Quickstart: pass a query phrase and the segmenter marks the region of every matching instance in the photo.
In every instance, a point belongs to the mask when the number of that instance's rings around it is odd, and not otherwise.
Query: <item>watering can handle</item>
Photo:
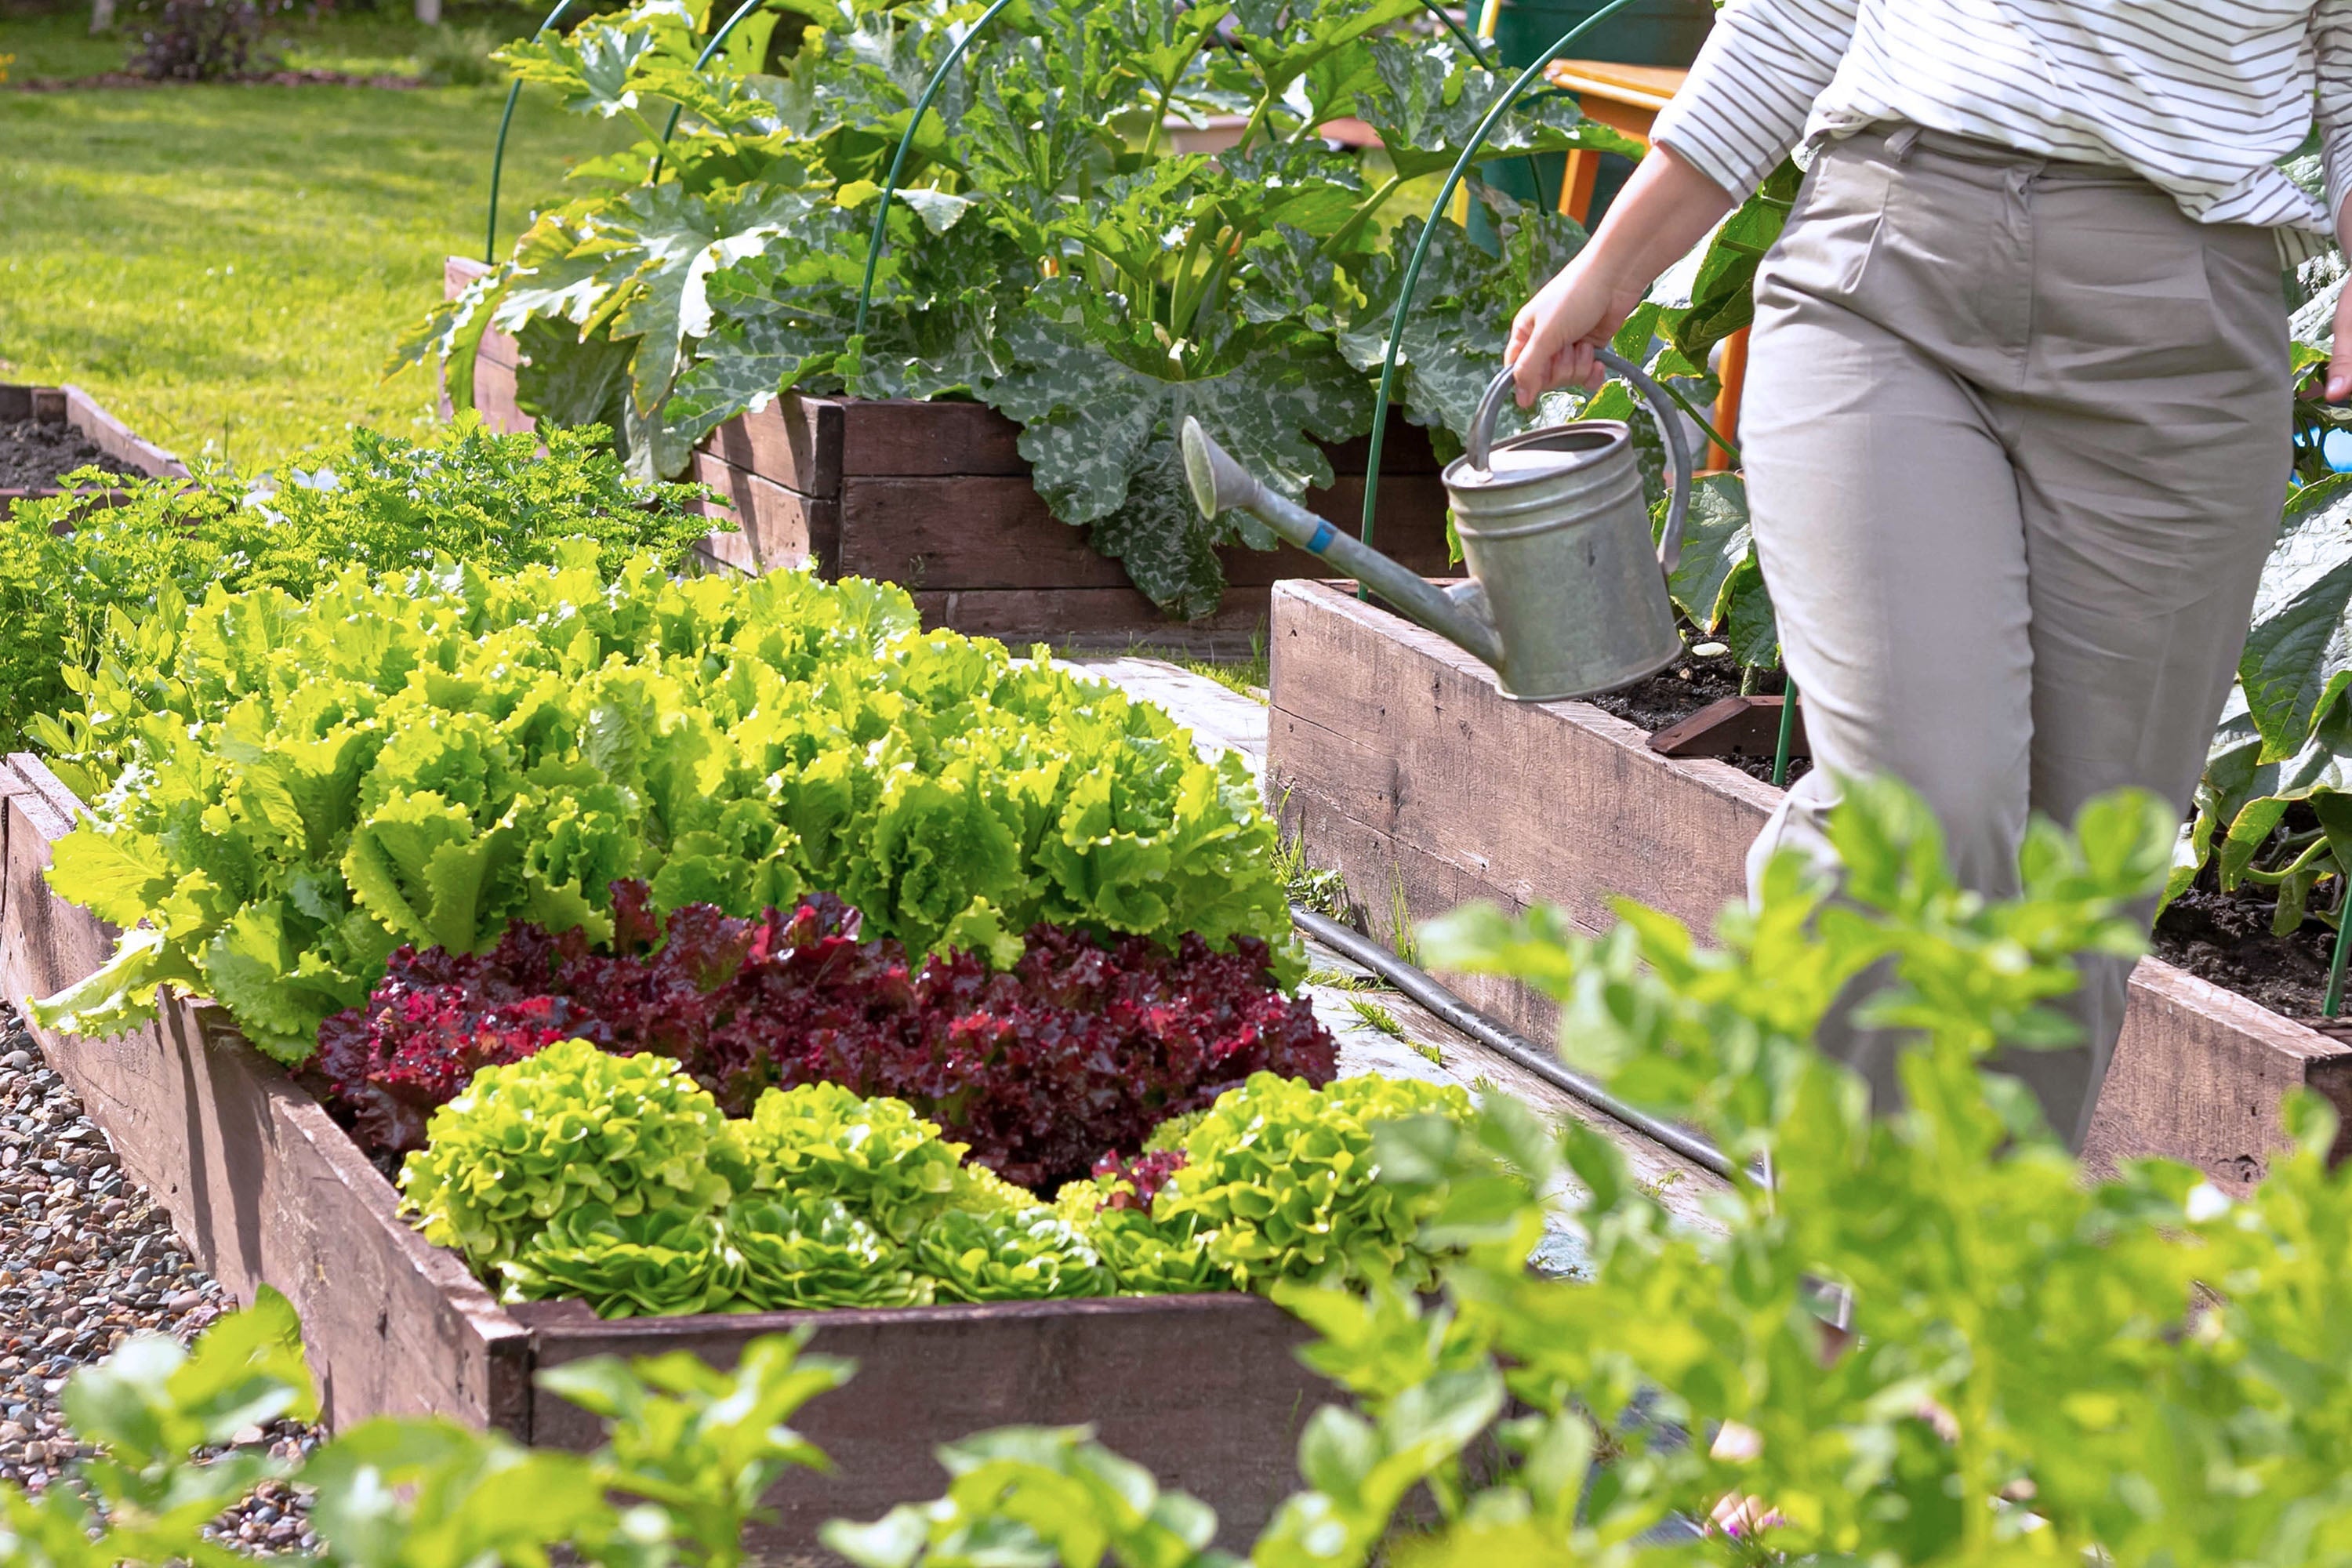
[[[1670,579],[1677,566],[1693,478],[1693,464],[1680,421],[1673,417],[1673,405],[1664,392],[1640,368],[1609,348],[1596,350],[1596,358],[1613,374],[1627,381],[1646,405],[1668,453],[1671,485],[1668,512],[1657,552],[1661,568]],[[1496,376],[1482,396],[1468,441],[1468,458],[1473,467],[1485,471],[1488,467],[1494,427],[1503,399],[1514,382],[1514,366],[1507,364]]]

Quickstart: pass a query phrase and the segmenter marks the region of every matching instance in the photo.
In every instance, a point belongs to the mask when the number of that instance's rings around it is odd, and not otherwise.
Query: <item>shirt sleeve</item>
[[[2310,29],[2316,62],[2317,90],[2315,111],[2326,175],[2328,231],[2342,240],[2341,220],[2347,194],[2352,194],[2352,0],[2318,0],[2311,14]]]
[[[1853,36],[1860,0],[1730,0],[1722,9],[1683,88],[1653,125],[1652,139],[1684,158],[1737,198],[1745,198],[1798,143],[1815,100],[1834,76]],[[2352,21],[2352,0],[2322,0],[2322,9],[2342,10]],[[2352,58],[2347,58],[2347,86],[2352,88]]]

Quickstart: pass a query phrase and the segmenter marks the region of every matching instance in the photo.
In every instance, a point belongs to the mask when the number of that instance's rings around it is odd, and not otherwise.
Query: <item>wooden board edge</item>
[[[80,387],[68,383],[58,388],[66,397],[68,423],[83,433],[100,451],[152,478],[190,478],[187,467],[173,453],[138,436]]]

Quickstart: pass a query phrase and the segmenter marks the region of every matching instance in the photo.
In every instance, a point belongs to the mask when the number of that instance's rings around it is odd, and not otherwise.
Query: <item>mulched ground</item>
[[[173,1234],[167,1216],[123,1171],[103,1135],[41,1057],[15,1010],[0,1003],[0,1477],[37,1492],[53,1484],[80,1453],[63,1429],[59,1398],[68,1376],[138,1331],[169,1332],[187,1342],[234,1304],[216,1282],[192,1262]],[[219,1539],[269,1552],[314,1547],[298,1496],[274,1482],[215,1527]],[[317,1446],[318,1433],[289,1422],[239,1435],[287,1458]]]
[[[2315,920],[2285,937],[2273,936],[2269,930],[2276,897],[2270,890],[2252,887],[2229,895],[2199,884],[2170,904],[2158,921],[2152,945],[2155,955],[2191,973],[2248,997],[2279,1014],[2305,1022],[2316,1021],[2322,1014],[2335,932]]]
[[[1594,705],[1654,734],[1721,699],[1740,694],[1740,667],[1728,655],[1705,658],[1686,657],[1664,671],[1618,691],[1589,699]],[[1724,759],[1753,776],[1769,784],[1772,772],[1772,758]],[[1784,676],[1777,670],[1760,672],[1755,695],[1778,695],[1784,688]],[[1788,775],[1790,784],[1801,777],[1811,767],[1808,759],[1792,758]]]
[[[81,467],[95,465],[108,472],[140,477],[137,470],[104,454],[78,429],[67,424],[26,420],[0,426],[0,489],[34,489],[50,486],[61,476]]]

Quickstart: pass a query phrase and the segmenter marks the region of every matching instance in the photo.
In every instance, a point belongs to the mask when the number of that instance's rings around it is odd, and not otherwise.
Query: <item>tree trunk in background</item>
[[[436,26],[440,23],[442,12],[441,0],[415,0],[415,18],[421,25]]]
[[[93,36],[112,30],[115,22],[116,0],[93,0],[90,31]]]

